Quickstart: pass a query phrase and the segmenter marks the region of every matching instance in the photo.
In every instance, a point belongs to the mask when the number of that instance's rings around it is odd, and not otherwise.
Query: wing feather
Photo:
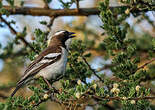
[[[61,58],[61,48],[56,49],[56,48],[49,47],[43,51],[36,59],[37,60],[35,60],[29,65],[21,78],[18,82],[17,85],[21,83],[21,82],[25,80],[30,76],[32,76],[36,74],[41,70],[47,66],[50,65]]]

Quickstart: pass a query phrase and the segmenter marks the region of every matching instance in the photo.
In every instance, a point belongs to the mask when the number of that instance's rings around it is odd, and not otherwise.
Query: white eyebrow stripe
[[[66,31],[60,31],[58,32],[57,32],[53,35],[58,35]]]

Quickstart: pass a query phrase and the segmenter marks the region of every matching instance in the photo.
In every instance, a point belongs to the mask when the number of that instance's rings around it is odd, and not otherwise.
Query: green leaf
[[[1,102],[0,103],[0,110],[3,110],[5,108],[5,104]]]
[[[47,0],[48,3],[52,2],[52,0]]]
[[[134,87],[132,87],[129,92],[129,97],[133,97],[136,92]]]
[[[23,6],[24,6],[24,2],[25,4],[24,0],[21,0],[21,1],[20,5]]]
[[[91,53],[88,53],[83,56],[85,57],[90,57],[91,55]]]
[[[2,1],[0,1],[0,8],[2,8],[3,4],[2,6]]]
[[[9,11],[4,8],[1,8],[0,10],[0,14],[4,15],[9,16],[10,12],[9,14]]]
[[[152,39],[153,50],[155,50],[155,38]]]
[[[40,24],[47,25],[47,22],[45,21],[40,21]]]
[[[12,8],[14,5],[14,0],[6,0],[11,6]]]

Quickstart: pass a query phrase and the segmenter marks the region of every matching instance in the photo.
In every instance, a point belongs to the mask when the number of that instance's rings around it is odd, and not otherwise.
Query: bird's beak
[[[77,37],[73,34],[76,34],[73,32],[69,32],[69,38]]]

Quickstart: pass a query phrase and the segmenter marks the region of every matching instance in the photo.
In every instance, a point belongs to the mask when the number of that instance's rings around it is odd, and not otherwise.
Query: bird
[[[76,37],[74,32],[70,32],[66,30],[60,30],[62,31],[57,31],[54,35],[50,37],[49,42],[49,43],[46,49],[43,50],[27,68],[24,73],[21,77],[19,81],[17,82],[16,87],[12,93],[11,96],[12,98],[18,90],[23,86],[34,79],[39,77],[43,77],[43,78],[48,84],[48,80],[55,79],[57,78],[57,76],[63,75],[65,72],[67,62],[67,58],[69,49],[71,43],[71,39],[75,37]]]

